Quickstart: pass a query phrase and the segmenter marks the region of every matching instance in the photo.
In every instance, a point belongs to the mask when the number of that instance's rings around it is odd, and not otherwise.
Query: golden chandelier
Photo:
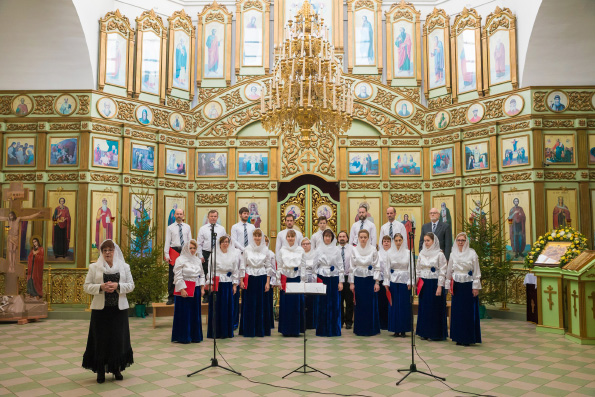
[[[301,132],[301,141],[309,147],[311,133],[314,128],[321,134],[333,133],[338,135],[344,133],[351,127],[353,108],[353,85],[342,76],[342,65],[335,56],[334,49],[329,38],[329,30],[314,11],[310,3],[306,0],[297,15],[295,23],[290,20],[285,28],[283,42],[278,52],[278,58],[275,63],[270,88],[261,98],[262,125],[270,133],[282,132],[287,133]]]

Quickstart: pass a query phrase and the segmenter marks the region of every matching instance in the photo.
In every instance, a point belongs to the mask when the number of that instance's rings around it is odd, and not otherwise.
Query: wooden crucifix
[[[21,221],[51,220],[51,208],[22,208],[23,201],[28,197],[29,189],[23,188],[23,184],[19,182],[11,182],[9,189],[3,189],[3,199],[9,202],[8,207],[0,209],[0,221],[8,221],[7,256],[6,260],[0,257],[0,272],[5,273],[5,295],[18,295],[18,276],[24,276],[25,267],[21,265],[18,254],[19,250],[21,231]]]
[[[548,297],[547,301],[549,304],[549,310],[552,310],[554,303],[553,299],[552,298],[552,294],[557,294],[557,291],[554,291],[551,285],[550,284],[547,289],[542,292],[549,294],[549,299]]]

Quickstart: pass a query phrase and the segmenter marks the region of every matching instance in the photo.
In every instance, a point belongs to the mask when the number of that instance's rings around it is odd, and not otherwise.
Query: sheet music
[[[326,286],[322,283],[303,283],[286,283],[286,293],[291,294],[307,294],[322,295],[326,294]]]

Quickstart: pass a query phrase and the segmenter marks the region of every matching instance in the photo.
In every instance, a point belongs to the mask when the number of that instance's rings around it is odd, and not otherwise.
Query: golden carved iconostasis
[[[274,238],[281,229],[282,207],[278,195],[279,184],[310,174],[336,184],[339,191],[337,228],[349,230],[359,203],[376,203],[369,209],[378,228],[384,221],[384,208],[393,205],[401,222],[425,223],[431,206],[445,207],[441,213],[459,231],[462,220],[473,216],[476,197],[489,198],[490,217],[508,216],[513,198],[518,198],[526,218],[525,231],[527,245],[551,227],[556,206],[567,205],[571,223],[592,240],[594,224],[591,208],[595,159],[589,150],[595,146],[594,87],[517,87],[515,49],[515,17],[510,10],[497,8],[487,18],[467,9],[451,19],[437,9],[421,23],[419,12],[410,3],[396,3],[382,16],[378,2],[361,0],[348,3],[348,29],[343,29],[340,3],[332,1],[317,3],[333,23],[330,35],[337,50],[336,54],[352,71],[345,76],[355,89],[354,123],[346,135],[313,133],[311,145],[303,145],[297,133],[280,136],[266,133],[260,123],[260,99],[270,84],[268,50],[283,39],[282,21],[289,12],[275,2],[275,33],[258,23],[269,19],[270,5],[264,1],[239,1],[234,11],[216,3],[203,8],[197,25],[183,10],[164,18],[149,10],[132,22],[118,11],[107,13],[100,21],[98,90],[53,92],[0,92],[0,152],[2,156],[2,185],[21,180],[33,193],[35,206],[52,206],[63,195],[70,212],[71,252],[64,258],[51,258],[54,267],[85,268],[95,256],[96,235],[107,236],[103,221],[109,216],[113,237],[125,245],[126,231],[120,221],[140,214],[136,195],[145,191],[154,198],[149,213],[159,229],[157,243],[163,242],[164,231],[175,208],[183,208],[195,235],[209,208],[220,210],[220,221],[229,231],[241,206],[250,208],[250,219]],[[365,37],[378,37],[363,20],[385,23],[392,38],[385,48],[379,39],[370,47]],[[52,228],[32,225],[47,245],[52,241]],[[382,81],[382,61],[386,57],[388,82]],[[444,62],[421,64],[442,53]],[[421,80],[433,80],[421,97]],[[231,12],[236,12],[236,31],[231,31]],[[461,63],[463,52],[475,62]],[[342,48],[346,33],[350,48]],[[111,216],[102,207],[106,199]],[[495,55],[496,47],[505,57]],[[410,53],[400,47],[410,45]]]

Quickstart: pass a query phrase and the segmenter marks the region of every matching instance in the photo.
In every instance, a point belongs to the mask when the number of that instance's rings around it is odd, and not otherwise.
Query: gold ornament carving
[[[587,127],[595,127],[595,120],[588,120],[587,125]]]
[[[534,120],[534,125],[537,127],[541,127],[542,123],[542,121],[538,119]]]
[[[196,189],[199,190],[226,190],[227,188],[227,183],[225,182],[221,182],[219,183],[197,183],[196,185]]]
[[[450,180],[446,181],[437,181],[432,183],[432,187],[435,188],[439,188],[454,187],[455,185],[455,181],[453,180]]]
[[[89,122],[82,122],[81,125],[81,129],[88,129],[89,124],[87,123]]]
[[[579,121],[578,119],[579,126],[583,126],[582,127],[586,126],[586,120],[584,119],[580,119]]]
[[[547,128],[547,127],[552,128],[570,128],[574,127],[574,120],[543,120],[543,126]]]
[[[493,131],[493,127],[491,128],[485,128],[480,130],[470,131],[464,131],[463,135],[463,139],[475,138],[479,137],[488,136],[491,131],[492,129]]]
[[[545,175],[545,179],[548,180],[574,180],[576,175],[574,172],[546,172]]]
[[[154,115],[153,121],[153,125],[157,126],[155,127],[169,128],[169,116],[171,112],[165,111],[158,109],[151,109]]]
[[[430,183],[425,182],[427,183],[424,184],[425,188],[430,188],[431,184],[430,186]]]
[[[391,144],[397,146],[415,146],[419,145],[419,140],[414,139],[406,140],[397,139],[393,139],[392,141],[391,139]]]
[[[182,111],[189,111],[190,109],[190,103],[187,101],[182,99],[178,99],[174,97],[168,95],[167,100],[167,106],[169,106]]]
[[[492,35],[498,28],[502,27],[506,29],[510,29],[512,22],[514,28],[514,22],[510,19],[509,15],[512,16],[512,12],[507,8],[501,9],[498,5],[494,12],[488,15],[486,19],[486,24],[483,31],[488,33],[488,35]]]
[[[333,177],[335,176],[335,167],[333,163],[335,158],[336,136],[332,134],[321,134],[318,145],[318,157],[320,161],[318,167],[318,171],[322,174]]]
[[[581,176],[584,179],[588,179],[589,177],[589,173],[587,172],[583,172],[582,171]]]
[[[417,109],[414,114],[414,116],[410,119],[410,123],[414,125],[418,125],[423,129],[425,124],[424,119],[425,114],[422,110]]]
[[[208,123],[208,121],[203,117],[202,112],[197,112],[193,115],[194,121],[194,125],[198,127],[199,128],[201,128],[207,125]]]
[[[488,101],[484,102],[485,112],[484,119],[488,119],[497,118],[503,117],[503,103],[506,98],[500,98],[492,101]]]
[[[209,146],[217,146],[219,147],[226,146],[226,141],[224,140],[199,140],[198,142],[200,147]]]
[[[374,10],[374,2],[370,0],[360,0],[356,2],[354,7],[356,10],[362,8],[368,8]]]
[[[413,100],[417,102],[420,102],[421,97],[420,90],[419,88],[415,88],[397,87],[396,89],[397,93],[398,93]]]
[[[285,134],[282,142],[283,146],[282,153],[282,170],[281,174],[283,178],[290,176],[297,173],[299,169],[297,162],[300,151],[300,144],[298,136],[295,134]]]
[[[533,93],[533,110],[537,111],[538,112],[543,112],[547,111],[546,105],[545,104],[545,100],[547,93],[546,91],[537,91]]]
[[[11,106],[13,97],[11,96],[0,96],[0,114],[5,115],[11,114]]]
[[[595,172],[589,172],[589,179],[595,179]]]
[[[120,127],[108,126],[100,124],[95,124],[95,122],[92,126],[92,130],[94,131],[101,132],[105,132],[117,135],[121,135],[121,131]]]
[[[361,190],[369,189],[373,190],[381,188],[380,187],[380,182],[371,182],[367,183],[353,182],[348,182],[348,185],[350,189]]]
[[[153,179],[141,177],[130,177],[130,183],[134,185],[146,186],[150,187],[155,186],[155,180]]]
[[[390,185],[391,189],[421,189],[422,187],[422,183],[420,182],[400,183],[395,182],[391,182]]]
[[[18,181],[35,181],[36,179],[36,174],[22,174],[12,173],[9,173],[5,174],[5,181],[9,182]]]
[[[261,183],[238,183],[238,189],[243,190],[268,190],[269,185],[268,182],[263,182]]]
[[[55,131],[78,130],[80,129],[80,124],[78,123],[51,123],[49,128],[51,131]]]
[[[261,116],[259,107],[253,106],[249,108],[234,114],[223,121],[213,126],[213,128],[207,131],[204,135],[207,136],[228,136],[235,135],[236,131],[252,121],[260,120]]]
[[[526,172],[528,173],[514,173],[502,174],[500,179],[504,182],[511,182],[529,180],[531,179],[531,172]]]
[[[431,143],[434,144],[450,143],[454,141],[453,135],[445,135],[447,136],[443,136],[431,139]]]
[[[458,108],[454,109],[450,112],[451,116],[450,126],[455,126],[467,124],[467,112],[469,107],[460,107],[462,108]]]
[[[79,103],[79,108],[77,112],[77,114],[85,115],[89,113],[90,111],[90,96],[88,95],[77,95]]]
[[[452,98],[451,94],[448,94],[448,95],[428,100],[428,108],[432,110],[448,106],[452,104]]]
[[[575,111],[591,111],[591,97],[593,94],[593,92],[585,91],[571,91],[566,93],[568,93],[569,99],[568,110]]]
[[[437,114],[427,114],[425,123],[426,125],[426,130],[427,132],[431,132],[435,130],[434,120],[436,115]]]
[[[242,140],[239,145],[245,147],[258,147],[267,146],[268,142],[267,140]]]
[[[178,138],[172,137],[167,136],[165,142],[167,143],[180,145],[184,145],[184,146],[188,145],[188,140],[182,138]]]
[[[186,183],[182,182],[172,181],[161,181],[159,182],[161,186],[165,186],[166,188],[177,189],[186,189]]]
[[[27,124],[7,124],[7,131],[36,131],[37,129],[37,124],[35,123],[29,123]]]
[[[421,203],[422,201],[422,194],[391,194],[391,202],[400,204],[404,204]]]
[[[368,140],[360,139],[349,140],[350,146],[367,147],[371,147],[378,146],[378,141],[375,139],[366,139]]]
[[[514,123],[501,125],[499,128],[501,133],[502,132],[510,132],[529,128],[530,127],[530,123],[529,121],[525,121],[525,122]]]
[[[56,96],[50,95],[34,95],[33,97],[35,101],[35,106],[32,114],[53,114],[54,112],[53,106]]]
[[[332,230],[337,230],[337,205],[333,202],[325,195],[321,194],[317,189],[312,189],[311,219],[313,223],[313,230],[316,230],[318,216],[317,209],[319,209],[322,205],[326,205],[330,207],[332,211],[332,215],[327,221],[328,227]]]
[[[481,28],[481,19],[475,9],[468,10],[465,6],[461,13],[455,17],[455,20],[451,28],[451,34],[456,37],[466,28]]]
[[[469,178],[465,179],[465,185],[468,186],[478,185],[489,184],[490,182],[490,177],[486,176],[485,177],[481,177]]]
[[[194,132],[195,128],[195,123],[193,118],[189,115],[182,115],[185,124],[184,127],[184,131],[190,133]]]
[[[91,174],[91,181],[101,182],[105,182],[118,183],[119,181],[119,177],[118,175],[104,174]]]
[[[404,125],[389,117],[385,114],[371,109],[358,103],[354,103],[353,118],[355,119],[364,120],[380,129],[383,135],[398,135],[413,134]]]
[[[380,89],[378,89],[375,97],[372,102],[377,104],[387,109],[392,110],[392,103],[396,97],[397,96],[392,94],[387,91]]]
[[[542,173],[544,172],[538,172],[537,171],[536,176],[538,179],[542,179],[544,174]]]
[[[225,193],[221,194],[199,194],[196,196],[196,200],[198,204],[223,204],[227,202],[227,195],[228,194]]]
[[[74,173],[70,174],[48,174],[48,181],[52,182],[55,181],[77,181],[78,179],[78,174]]]
[[[135,120],[135,115],[134,117],[135,109],[135,104],[121,101],[116,101],[118,108],[118,112],[116,118],[121,120],[130,121],[134,122]]]
[[[429,33],[436,28],[444,28],[449,19],[444,10],[440,9],[434,8],[431,14],[426,17],[426,21],[423,31]]]
[[[261,2],[256,0],[248,0],[244,5],[244,10],[251,8],[255,8],[259,10],[263,10],[263,7]]]
[[[216,13],[211,13],[206,16],[205,19],[205,24],[206,24],[212,21],[218,21],[222,23],[225,23],[225,18],[222,13],[214,12]]]
[[[223,101],[225,105],[226,110],[229,111],[234,109],[244,104],[245,104],[245,102],[242,98],[240,94],[239,89],[227,94],[222,96],[221,98]]]
[[[126,131],[130,133],[127,134],[130,135],[135,138],[145,139],[146,140],[155,141],[156,139],[156,135],[151,133],[142,132],[142,131],[131,130],[127,129]]]
[[[37,180],[39,181],[43,180],[43,174],[39,173],[37,175]]]
[[[283,221],[284,215],[285,217],[287,207],[294,205],[300,209],[302,214],[305,214],[306,205],[305,204],[306,200],[305,193],[305,188],[298,190],[296,195],[288,199],[285,203],[281,204],[280,209],[278,216]],[[301,216],[295,220],[295,225],[301,230],[305,230],[305,216]]]
[[[491,176],[491,180],[492,182],[496,182],[497,181],[497,177],[495,176]]]
[[[197,90],[198,102],[199,104],[205,101],[212,96],[216,94],[225,89],[226,88],[198,88]]]

